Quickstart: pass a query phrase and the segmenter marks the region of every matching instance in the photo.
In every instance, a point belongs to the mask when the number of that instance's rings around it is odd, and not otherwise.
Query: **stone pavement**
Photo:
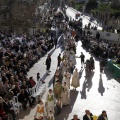
[[[77,58],[77,64],[76,66],[80,72],[80,87],[76,89],[76,91],[71,87],[70,95],[71,100],[71,104],[69,106],[63,107],[61,114],[59,116],[55,116],[56,120],[69,120],[72,118],[73,114],[78,114],[81,120],[85,110],[88,109],[93,113],[93,115],[100,115],[102,110],[106,110],[108,115],[108,119],[111,120],[118,120],[120,119],[119,114],[120,116],[119,110],[120,112],[120,83],[117,81],[112,77],[112,73],[106,69],[105,70],[100,79],[99,64],[99,63],[98,59],[93,58],[95,59],[95,72],[89,77],[85,78],[85,71],[83,70],[81,70],[80,60],[81,59]],[[45,63],[46,57],[47,55],[41,58],[33,67],[29,72],[28,75],[28,77],[33,76],[33,77],[36,81],[36,76],[37,72],[40,72],[41,76],[45,81],[46,82],[47,90],[46,90],[47,92],[49,88],[53,88],[52,81],[57,65],[57,58],[58,54],[62,51],[61,46],[57,46],[59,47],[57,49],[53,49],[49,52],[52,54],[51,59],[52,57],[51,70],[51,74],[48,76],[45,75],[46,69]],[[37,107],[32,107],[34,108],[29,108],[25,111],[21,110],[20,114],[18,115],[18,119],[21,120],[33,120],[36,108]],[[81,47],[81,43],[79,40],[77,47],[77,54],[75,55],[79,56],[82,51],[85,55],[86,59],[88,59],[90,58],[90,54],[85,50]],[[46,94],[43,96],[43,100],[45,100]]]

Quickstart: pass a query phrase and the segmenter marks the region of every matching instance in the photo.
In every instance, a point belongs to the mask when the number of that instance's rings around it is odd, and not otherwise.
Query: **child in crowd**
[[[37,81],[41,80],[40,79],[40,73],[37,73]]]
[[[54,115],[55,114],[51,111],[49,111],[49,113],[47,117],[47,120],[55,120]]]

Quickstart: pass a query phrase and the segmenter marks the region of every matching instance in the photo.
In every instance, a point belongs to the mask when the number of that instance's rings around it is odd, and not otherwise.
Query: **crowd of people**
[[[56,44],[56,38],[53,32],[52,33],[50,29],[54,24],[54,20],[49,18],[45,20],[48,22],[46,24],[48,25],[46,31],[41,31],[40,30],[39,35],[33,36],[23,35],[19,37],[16,36],[11,33],[3,31],[0,31],[0,46],[1,44],[0,53],[0,65],[1,71],[0,90],[0,100],[1,98],[0,107],[0,118],[3,120],[7,120],[9,114],[13,114],[12,115],[13,120],[16,120],[16,113],[17,111],[12,107],[14,106],[11,102],[14,98],[14,96],[17,96],[18,102],[22,104],[22,108],[25,110],[27,109],[27,105],[28,103],[31,108],[33,106],[36,100],[35,97],[32,96],[29,90],[29,88],[33,88],[37,83],[40,79],[40,73],[36,73],[37,75],[37,80],[32,76],[28,78],[27,73],[39,59],[49,52]]]
[[[26,111],[28,102],[30,107],[34,105],[35,101],[35,97],[30,94],[29,88],[35,87],[36,83],[33,77],[28,78],[27,73],[30,69],[38,60],[55,46],[56,49],[57,44],[57,40],[58,36],[53,33],[48,34],[48,28],[43,35],[42,33],[42,38],[37,36],[30,37],[26,36],[18,37],[20,38],[9,36],[5,32],[0,32],[1,45],[2,47],[0,50],[0,62],[1,70],[0,93],[0,116],[2,120],[8,120],[8,114],[12,114],[13,120],[16,120],[16,114],[13,108],[13,106],[10,102],[14,96],[18,96],[18,101],[22,104],[22,108]],[[81,20],[77,22],[71,23],[66,19],[65,20],[58,18],[54,15],[53,19],[49,19],[50,29],[52,26],[62,29],[62,33],[64,41],[64,47],[65,49],[62,55],[60,53],[57,59],[58,62],[54,77],[53,84],[53,89],[49,89],[45,102],[40,100],[35,113],[35,120],[42,120],[45,118],[48,120],[55,120],[55,114],[58,115],[62,112],[62,107],[67,107],[70,103],[70,89],[71,85],[75,90],[80,86],[79,73],[76,67],[76,58],[81,58],[81,68],[85,68],[86,77],[89,77],[95,68],[94,62],[95,62],[92,56],[85,61],[85,56],[82,52],[80,56],[75,56],[76,52],[76,46],[75,42],[79,41],[79,37],[82,37],[81,41],[82,41],[84,47],[85,47],[91,51],[94,54],[103,58],[105,58],[107,54],[106,50],[112,51],[114,54],[118,54],[118,52],[116,53],[117,47],[116,45],[99,39],[96,41],[93,40],[92,36],[86,34],[86,32],[81,29],[82,24]],[[48,54],[45,64],[46,64],[46,73],[48,76],[50,72],[51,62],[51,54]],[[85,110],[86,114],[83,118],[83,120],[93,120],[93,116],[89,110]],[[106,113],[104,110],[97,120],[108,120]],[[78,116],[74,115],[72,120],[79,120]],[[37,73],[37,80],[40,81],[40,75],[41,74]],[[113,57],[113,54],[109,54],[109,57]],[[100,44],[94,44],[98,42]],[[72,80],[70,83],[70,78]],[[105,66],[100,65],[103,67]]]
[[[53,89],[49,89],[47,96],[46,94],[46,99],[44,102],[41,100],[37,107],[35,115],[35,119],[38,120],[42,120],[46,118],[48,119],[46,120],[55,120],[55,116],[62,115],[62,108],[65,107],[69,106],[70,102],[71,102],[70,99],[72,96],[70,96],[70,89],[72,85],[74,91],[76,88],[80,87],[80,78],[78,70],[76,67],[76,58],[80,58],[81,60],[81,69],[85,68],[86,77],[90,77],[91,73],[93,73],[93,72],[95,68],[95,62],[93,57],[91,56],[89,60],[88,58],[85,62],[85,56],[81,51],[81,55],[80,56],[76,56],[76,39],[76,35],[80,29],[75,28],[74,24],[72,22],[72,25],[67,22],[69,21],[63,21],[62,25],[64,30],[63,31],[63,37],[64,41],[63,45],[65,49],[62,55],[60,52],[57,59],[58,62],[53,81]],[[46,74],[49,75],[50,73],[51,61],[51,57],[50,53],[47,57],[46,62]],[[95,116],[92,115],[89,110],[86,110],[85,113],[87,113],[83,116],[83,120],[95,120]],[[102,113],[96,120],[107,120],[107,116],[106,111],[103,111]],[[78,116],[76,115],[74,115],[72,120],[79,120]],[[75,22],[76,24],[79,22]]]

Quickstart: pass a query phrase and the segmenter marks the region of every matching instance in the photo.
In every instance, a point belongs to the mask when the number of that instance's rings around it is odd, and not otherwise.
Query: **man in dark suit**
[[[54,40],[55,50],[57,46],[57,38],[55,36]]]
[[[74,116],[73,114],[73,119],[70,120],[81,120],[77,118],[79,117],[75,114]]]
[[[99,115],[98,120],[108,120],[107,114],[105,110],[103,110],[101,115]]]
[[[86,113],[83,117],[83,120],[93,120],[92,115],[93,117],[92,112],[91,114],[89,110],[85,110],[85,114]]]
[[[51,55],[49,54],[46,60],[46,69],[47,73],[46,71],[47,74],[48,76],[50,71],[49,71],[51,64]]]
[[[58,68],[60,66],[61,60],[61,55],[60,53],[57,59],[58,61]]]

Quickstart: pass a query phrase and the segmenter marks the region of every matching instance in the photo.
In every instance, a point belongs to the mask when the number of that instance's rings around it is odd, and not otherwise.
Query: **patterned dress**
[[[54,112],[54,94],[52,93],[48,93],[46,100],[47,104],[48,102],[47,109],[47,113],[51,112],[50,111]]]
[[[46,116],[46,112],[44,102],[43,104],[39,104],[37,107],[35,118],[40,119],[41,116],[44,116],[42,117]]]
[[[56,84],[54,86],[54,94],[56,99],[57,97],[57,99],[61,97],[62,89],[62,85]]]

